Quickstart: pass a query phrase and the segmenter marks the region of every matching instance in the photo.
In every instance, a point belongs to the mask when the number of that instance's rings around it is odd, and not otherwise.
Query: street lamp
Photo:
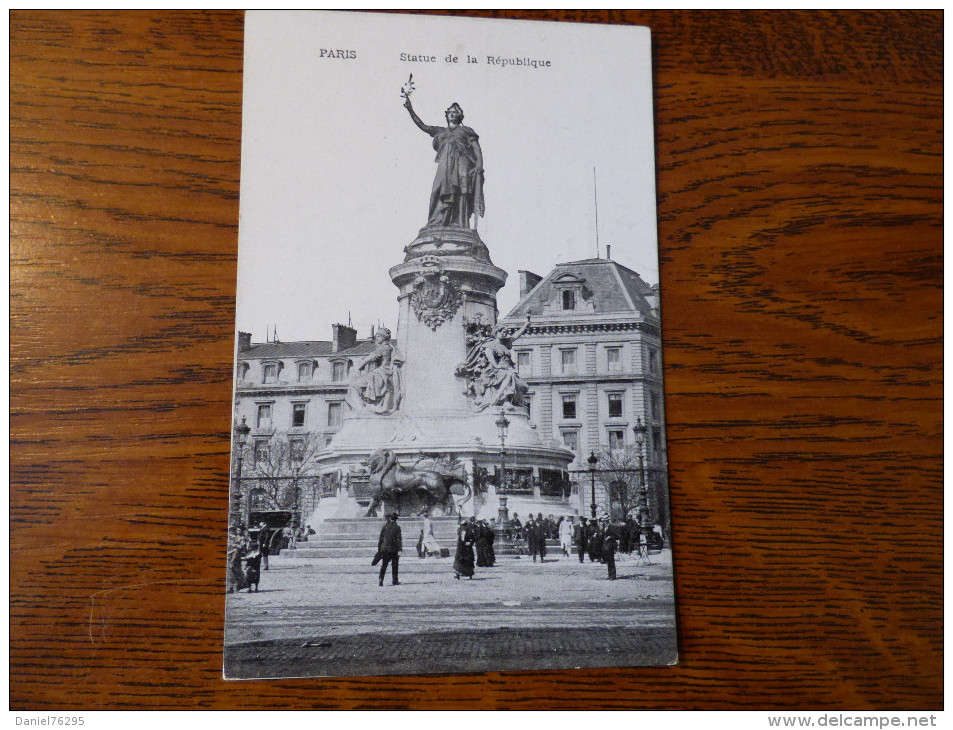
[[[237,474],[233,480],[231,515],[233,525],[237,526],[240,519],[242,502],[241,495],[241,488],[243,456],[243,452],[246,441],[251,429],[246,423],[246,419],[243,415],[241,421],[235,428],[235,441],[237,448]],[[246,528],[247,528],[247,514],[244,516]]]
[[[598,458],[592,450],[590,457],[589,456],[588,460],[591,478],[591,515],[594,520],[596,517],[597,506],[595,498],[595,468],[598,462]]]
[[[501,445],[501,453],[500,476],[498,487],[499,507],[498,516],[501,521],[505,526],[508,522],[507,498],[505,495],[505,486],[506,482],[505,471],[505,442],[508,432],[509,420],[506,419],[503,407],[501,407],[499,418],[494,422],[497,427]]]
[[[639,502],[639,523],[643,524],[648,513],[648,508],[647,489],[645,477],[643,450],[644,438],[647,431],[647,426],[643,424],[639,416],[637,422],[633,429],[635,436],[638,449],[639,471],[640,479]]]

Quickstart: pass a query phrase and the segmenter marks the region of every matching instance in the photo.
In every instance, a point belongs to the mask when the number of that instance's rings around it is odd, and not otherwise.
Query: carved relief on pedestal
[[[424,268],[415,278],[412,285],[413,290],[410,296],[411,306],[419,320],[435,331],[446,320],[453,318],[462,301],[461,292],[450,276],[443,272],[439,260],[435,257],[426,257],[421,262]]]

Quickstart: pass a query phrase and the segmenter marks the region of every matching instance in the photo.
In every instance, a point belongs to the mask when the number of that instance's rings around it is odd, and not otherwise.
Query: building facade
[[[306,513],[315,507],[323,491],[331,494],[339,480],[321,482],[316,476],[312,458],[330,442],[333,436],[342,426],[349,373],[356,362],[373,349],[373,338],[358,341],[356,329],[336,323],[332,328],[332,340],[314,341],[252,343],[250,333],[239,332],[234,411],[236,425],[243,421],[250,429],[243,450],[242,480],[245,484],[244,492],[252,491],[247,510],[287,509]]]
[[[545,278],[527,271],[520,271],[521,300],[500,323],[514,330],[530,319],[530,329],[512,345],[521,376],[529,386],[530,414],[544,440],[558,440],[577,456],[570,466],[577,511],[585,516],[595,501],[600,512],[610,509],[612,470],[618,471],[617,479],[638,484],[643,472],[649,499],[650,518],[668,524],[667,469],[658,287],[647,284],[637,273],[610,259],[590,259],[558,264]],[[589,472],[588,458],[594,454],[598,459],[599,479]]]

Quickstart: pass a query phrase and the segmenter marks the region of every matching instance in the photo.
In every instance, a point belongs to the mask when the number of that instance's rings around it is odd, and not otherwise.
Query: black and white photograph
[[[651,34],[642,27],[352,13],[259,11],[246,14],[235,370],[224,636],[224,676],[228,679],[414,674],[671,665],[678,661],[668,484],[655,183]]]

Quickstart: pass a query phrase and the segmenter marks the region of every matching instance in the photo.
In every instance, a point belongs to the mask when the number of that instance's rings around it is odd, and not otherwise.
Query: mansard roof
[[[329,341],[308,341],[286,342],[253,343],[249,349],[239,353],[239,360],[254,359],[284,359],[288,358],[305,359],[317,357],[358,356],[367,354],[372,351],[374,344],[372,340],[361,340],[352,347],[333,352],[333,343]]]
[[[625,313],[639,312],[644,315],[652,315],[652,307],[645,297],[655,295],[653,287],[644,281],[639,274],[612,260],[606,259],[587,259],[578,261],[560,263],[522,299],[506,318],[523,318],[528,314],[534,316],[544,315],[546,305],[558,295],[558,290],[566,286],[581,285],[583,289],[583,296],[592,303],[595,314]],[[572,316],[572,312],[564,312],[560,315]]]

